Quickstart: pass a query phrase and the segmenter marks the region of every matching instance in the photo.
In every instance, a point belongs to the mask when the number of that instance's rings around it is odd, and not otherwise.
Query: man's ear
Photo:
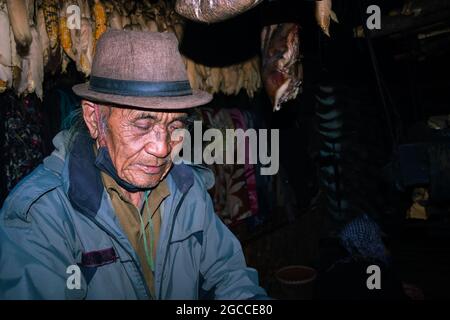
[[[81,103],[83,111],[83,117],[91,136],[93,139],[97,139],[99,135],[99,130],[98,126],[96,110],[97,105],[91,101],[83,100],[82,99]]]

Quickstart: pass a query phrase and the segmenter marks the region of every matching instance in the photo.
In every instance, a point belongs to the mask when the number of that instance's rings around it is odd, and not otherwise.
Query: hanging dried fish
[[[118,12],[120,16],[123,16],[127,14],[127,13],[121,1],[117,0],[111,0],[112,4],[113,4],[114,8]]]
[[[108,19],[110,28],[119,30],[122,29],[122,22],[121,17],[117,10],[115,9],[113,9],[113,10],[109,16]]]
[[[11,46],[10,31],[10,27],[9,18],[6,6],[4,4],[0,4],[0,93],[4,92],[8,88],[12,86],[13,79],[11,66],[12,66]]]
[[[58,0],[42,0],[42,8],[44,12],[45,23],[52,53],[56,51],[58,48]]]
[[[111,1],[105,0],[103,0],[104,8],[105,6],[105,11],[108,17],[111,14],[114,9],[114,5]]]
[[[80,49],[80,53],[79,66],[78,64],[79,71],[83,72],[87,76],[91,75],[90,74],[93,56],[93,47],[94,41],[91,21],[87,18],[81,18],[81,28]]]
[[[141,26],[138,24],[131,24],[129,27],[131,28],[128,30],[138,31],[142,31]]]
[[[131,21],[130,17],[124,15],[121,17],[122,23],[122,27],[124,30],[127,26],[131,25]]]
[[[224,85],[225,83],[224,89],[225,87],[224,93],[229,94],[227,95],[237,94],[240,90],[241,89],[236,87],[239,81],[239,73],[238,69],[239,69],[237,65],[232,65],[224,69],[226,69],[227,70],[226,77],[224,77]]]
[[[150,9],[154,6],[153,5],[150,0],[144,0],[142,1],[144,9]]]
[[[28,13],[27,6],[25,0],[6,0],[8,11],[10,24],[11,24],[15,39],[16,43],[21,50],[25,53],[27,52],[32,40],[32,37],[28,20]]]
[[[209,76],[207,80],[206,81],[208,86],[211,88],[209,92],[212,93],[218,93],[222,84],[222,75],[221,71],[219,67],[211,67],[213,68],[209,68]]]
[[[228,95],[230,95],[234,93],[234,85],[237,80],[237,78],[238,74],[234,72],[233,66],[228,66],[221,69],[223,78],[222,87],[222,92]]]
[[[173,25],[174,24],[178,23],[183,24],[184,22],[184,18],[178,14],[173,10],[171,10],[169,14],[169,20],[171,20]]]
[[[234,87],[234,94],[237,96],[243,87],[244,79],[243,69],[242,71],[241,65],[236,65],[235,68],[237,75],[237,80]]]
[[[35,26],[31,27],[32,41],[30,48],[30,56],[31,60],[30,67],[31,74],[30,76],[32,84],[31,91],[34,86],[34,91],[39,99],[43,100],[43,92],[44,72],[43,55],[43,51],[37,30]]]
[[[196,68],[197,72],[203,81],[205,81],[206,80],[208,76],[207,67],[201,64],[196,64]]]
[[[22,63],[22,69],[20,83],[17,89],[17,92],[19,95],[32,93],[35,92],[38,97],[42,100],[43,96],[43,90],[42,86],[44,77],[43,58],[43,51],[41,46],[41,42],[37,31],[35,26],[31,26],[32,41],[30,47],[29,54],[23,58]]]
[[[255,93],[262,85],[261,72],[261,62],[258,56],[250,60],[251,61],[253,66],[254,72],[254,78],[253,76],[254,84],[254,89]],[[302,67],[301,63],[300,65],[300,69]]]
[[[201,22],[212,23],[222,21],[231,18],[248,10],[259,4],[263,0],[190,0],[177,0],[175,7],[175,11],[182,16],[188,19]]]
[[[191,88],[194,89],[198,89],[200,80],[197,74],[195,64],[193,61],[188,58],[184,57],[184,61],[186,66],[187,74],[190,84]]]
[[[136,14],[131,14],[130,18],[131,20],[130,30],[140,31],[144,31],[144,30],[138,20],[138,18]],[[144,25],[146,31],[148,29],[144,21]]]
[[[150,19],[149,18],[146,22],[147,27],[150,32],[158,32],[158,27],[155,21],[156,20]]]
[[[281,24],[277,24],[264,27],[262,33],[262,76],[266,91],[273,105],[273,110],[277,111],[281,108],[281,104],[296,97],[299,91],[303,76],[300,58],[299,47],[299,26],[294,23],[285,23]]]
[[[81,19],[80,22],[80,29],[75,29],[77,28],[70,29],[70,33],[72,45],[72,51],[75,56],[75,62],[78,63],[79,63],[80,55],[81,55],[80,51],[81,31]]]
[[[254,71],[252,63],[249,59],[243,63],[241,67],[243,76],[243,86],[246,90],[247,94],[249,97],[253,97],[253,92],[252,87],[254,74]]]
[[[128,14],[129,15],[130,15],[135,12],[137,7],[140,2],[141,1],[135,1],[123,0],[119,0],[122,2],[122,6],[124,7]]]
[[[81,14],[81,18],[84,18],[91,19],[91,12],[88,0],[78,0],[78,4],[80,7]]]
[[[28,21],[30,26],[36,25],[35,24],[34,20],[35,14],[35,0],[26,0],[26,4],[28,15]]]
[[[155,20],[158,27],[158,32],[165,32],[167,29],[167,24],[165,19],[164,16],[158,15],[160,14],[156,14],[155,16]]]
[[[13,78],[13,87],[15,88],[19,87],[22,64],[22,59],[18,54],[16,48],[16,44],[14,36],[12,29],[12,27],[9,27],[10,35],[10,40],[11,46],[10,44],[11,52],[12,76]]]
[[[140,25],[140,29],[143,31],[148,31],[148,27],[144,18],[143,13],[142,5],[139,3],[137,3],[137,8],[136,8],[134,16],[135,22],[136,23]]]
[[[43,60],[44,66],[46,66],[49,60],[49,56],[50,46],[49,40],[45,24],[44,12],[42,8],[38,9],[36,18],[37,22],[37,29],[39,34],[39,38],[41,42],[41,45],[43,49]]]
[[[338,24],[338,20],[336,15],[332,10],[332,0],[322,0],[318,1],[316,0],[316,5],[315,14],[316,20],[318,24],[323,31],[327,36],[330,36],[329,31],[330,22],[330,18]]]
[[[183,38],[184,30],[183,24],[179,23],[175,23],[174,25],[173,23],[174,31],[175,33],[179,42],[181,42],[182,38]]]

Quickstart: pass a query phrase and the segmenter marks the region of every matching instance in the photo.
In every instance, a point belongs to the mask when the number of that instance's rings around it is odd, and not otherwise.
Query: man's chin
[[[135,186],[141,189],[151,189],[155,187],[159,184],[160,180],[159,179],[156,181],[147,182],[143,182],[131,183]]]
[[[124,179],[124,180],[133,185],[136,187],[143,189],[150,189],[156,187],[160,182],[162,180],[166,177],[170,169],[170,167],[166,169],[165,168],[164,172],[160,172],[156,174],[147,174],[144,172],[134,172],[133,175],[129,175],[129,177]]]

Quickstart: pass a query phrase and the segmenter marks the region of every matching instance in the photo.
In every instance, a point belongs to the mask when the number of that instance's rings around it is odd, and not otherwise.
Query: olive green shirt
[[[162,202],[170,193],[167,184],[165,180],[161,181],[150,193],[148,199],[148,207],[144,198],[140,210],[122,193],[121,189],[114,179],[104,172],[101,172],[103,183],[109,195],[115,212],[120,222],[122,228],[138,256],[141,264],[146,283],[151,292],[153,297],[155,296],[154,281],[154,276],[152,271],[147,262],[144,245],[144,240],[141,234],[141,225],[139,215],[142,214],[142,218],[145,228],[148,250],[150,250],[150,226],[148,218],[150,213],[153,224],[154,240],[152,253],[154,262],[156,262],[156,253],[160,230],[161,222],[160,206]]]

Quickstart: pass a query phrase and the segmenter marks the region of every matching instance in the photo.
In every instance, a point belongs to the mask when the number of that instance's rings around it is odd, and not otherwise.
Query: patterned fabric
[[[1,124],[3,126],[2,159],[2,174],[6,182],[6,190],[9,192],[19,181],[23,177],[38,165],[43,160],[41,131],[42,125],[42,113],[40,109],[40,103],[36,97],[32,95],[22,98],[18,98],[11,94],[4,93],[1,98],[2,115]]]
[[[256,184],[255,170],[254,165],[250,163],[249,152],[250,148],[248,139],[246,139],[245,144],[245,162],[244,166],[245,170],[244,176],[245,175],[248,192],[250,208],[253,214],[257,215],[258,211],[258,200]],[[243,113],[238,109],[230,109],[230,115],[235,125],[236,129],[241,129],[245,131],[247,130],[247,127]]]
[[[226,225],[234,225],[251,216],[254,214],[250,208],[247,184],[245,174],[245,169],[244,165],[234,164],[214,164],[208,166],[214,173],[216,181],[214,186],[210,191],[214,204],[215,211]],[[223,108],[216,110],[208,108],[202,108],[203,129],[215,128],[221,130],[225,141],[225,129],[235,129],[233,121],[228,110]],[[226,159],[224,152],[224,160]]]
[[[79,99],[69,90],[60,89],[49,92],[42,103],[34,94],[19,99],[13,92],[6,92],[0,95],[0,145],[2,152],[0,163],[0,172],[2,176],[0,190],[0,207],[3,200],[19,181],[40,163],[44,157],[53,150],[52,139],[60,129],[68,127],[67,116],[75,109],[79,107]]]
[[[357,255],[387,263],[387,258],[384,245],[381,236],[381,231],[378,225],[366,214],[362,214],[346,225],[342,230],[340,234],[340,238],[343,245],[350,255],[355,256]]]

